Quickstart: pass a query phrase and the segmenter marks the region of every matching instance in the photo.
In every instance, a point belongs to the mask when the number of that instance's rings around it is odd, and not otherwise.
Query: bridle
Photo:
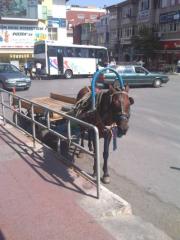
[[[126,91],[122,90],[119,90],[114,93],[110,95],[110,99],[111,105],[113,101],[113,97],[118,94],[120,94],[120,103],[121,111],[117,112],[113,117],[114,120],[116,121],[120,120],[121,121],[125,120],[123,121],[128,121],[130,117],[130,111],[129,109],[128,113],[125,111],[123,103],[123,94],[127,95],[128,97],[128,93]]]

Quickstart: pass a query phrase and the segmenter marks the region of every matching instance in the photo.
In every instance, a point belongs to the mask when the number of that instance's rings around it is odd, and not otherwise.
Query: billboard
[[[6,18],[24,18],[37,19],[37,15],[38,7],[37,9],[38,3],[38,1],[36,0],[0,0],[0,16]]]
[[[34,42],[47,39],[47,31],[45,28],[41,27],[24,25],[15,25],[17,26],[9,25],[0,25],[0,49],[3,48],[31,48],[34,46]]]

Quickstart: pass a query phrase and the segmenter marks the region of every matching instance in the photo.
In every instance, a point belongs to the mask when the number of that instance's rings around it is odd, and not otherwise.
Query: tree
[[[137,53],[142,54],[147,58],[145,59],[153,59],[155,50],[159,50],[161,47],[159,39],[155,34],[152,28],[149,28],[144,26],[144,27],[140,29],[138,35],[132,37],[132,44],[134,49]]]

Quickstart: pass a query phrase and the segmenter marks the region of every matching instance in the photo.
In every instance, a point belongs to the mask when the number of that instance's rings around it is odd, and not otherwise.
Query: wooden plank
[[[51,92],[50,97],[43,97],[35,98],[31,100],[34,103],[36,103],[43,106],[48,108],[53,110],[52,111],[50,114],[50,121],[55,121],[59,120],[63,118],[64,117],[59,114],[53,113],[53,111],[57,111],[57,112],[61,111],[66,112],[68,111],[63,111],[64,108],[70,109],[74,104],[76,101],[76,99],[74,98],[68,97],[61,95],[52,93]],[[31,109],[31,103],[30,103],[23,100],[21,102],[21,107],[26,109],[29,110]],[[40,106],[35,105],[34,108],[34,113],[37,114],[37,113],[44,114],[44,109]],[[13,104],[16,104],[16,107],[18,104],[18,102],[15,96],[13,99]]]
[[[58,94],[54,93],[50,93],[50,98],[51,98],[64,102],[72,104],[75,104],[76,103],[76,99],[71,97],[65,96]]]

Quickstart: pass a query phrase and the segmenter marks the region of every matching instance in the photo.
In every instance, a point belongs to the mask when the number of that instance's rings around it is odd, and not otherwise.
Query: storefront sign
[[[60,28],[64,27],[65,29],[66,25],[66,19],[62,18],[48,18],[48,27],[55,27],[57,28],[62,27]]]
[[[172,49],[180,49],[180,40],[175,40],[173,41],[162,41],[163,49],[167,50]]]
[[[16,30],[14,26],[8,25],[10,26],[0,25],[0,48],[31,48],[34,46],[34,42],[47,39],[47,30],[46,30],[42,28],[35,27],[23,25],[16,25]]]
[[[166,13],[160,14],[159,21],[161,23],[175,22],[179,22],[180,20],[180,10],[176,11],[174,11]]]

